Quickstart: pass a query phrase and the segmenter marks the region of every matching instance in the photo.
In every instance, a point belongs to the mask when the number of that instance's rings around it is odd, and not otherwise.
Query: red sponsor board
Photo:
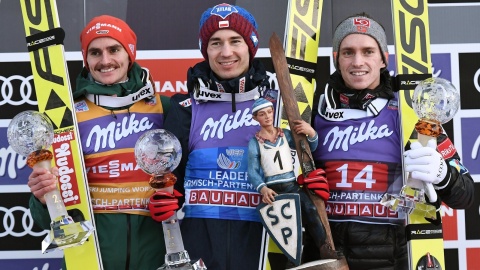
[[[187,74],[188,69],[203,60],[202,58],[194,59],[162,59],[136,60],[139,64],[141,66],[149,69],[155,83],[155,90],[165,96],[171,96],[177,93],[186,93],[188,92],[186,84]]]
[[[442,223],[444,240],[453,240],[457,241],[458,239],[458,233],[457,216],[457,212],[456,210],[449,207],[444,204],[442,204]]]
[[[480,269],[480,259],[479,261],[480,253],[480,248],[468,248],[466,249],[467,257],[467,269]]]

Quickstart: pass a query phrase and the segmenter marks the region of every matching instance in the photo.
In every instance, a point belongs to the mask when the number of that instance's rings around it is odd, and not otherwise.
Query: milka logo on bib
[[[211,117],[206,120],[201,130],[200,135],[203,135],[203,140],[206,141],[209,137],[214,138],[223,139],[224,135],[229,132],[237,129],[241,127],[246,126],[258,125],[258,122],[252,119],[252,115],[249,108],[245,108],[243,112],[238,109],[234,115],[230,114],[225,114],[221,116],[219,120],[215,120],[215,119]]]
[[[129,116],[123,117],[122,122],[110,122],[107,127],[103,128],[99,125],[93,126],[87,137],[86,146],[89,147],[93,144],[94,146],[94,151],[97,152],[101,148],[106,148],[115,149],[115,143],[119,141],[123,138],[125,138],[132,134],[140,133],[153,127],[153,123],[149,121],[148,117],[144,117],[139,120],[136,119],[136,114],[133,113]]]
[[[345,130],[340,130],[338,126],[331,129],[326,135],[323,144],[325,146],[329,145],[328,147],[328,151],[332,151],[334,149],[340,149],[340,148],[344,151],[348,151],[350,145],[354,145],[361,142],[371,140],[375,140],[380,138],[387,137],[391,136],[394,132],[389,129],[388,125],[383,125],[379,127],[375,126],[375,120],[371,120],[368,124],[364,122],[358,127],[350,126],[344,129]]]

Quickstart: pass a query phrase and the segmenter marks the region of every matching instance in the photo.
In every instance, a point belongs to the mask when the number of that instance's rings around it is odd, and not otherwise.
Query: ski
[[[270,49],[274,66],[278,79],[280,91],[291,130],[294,128],[292,121],[301,119],[300,111],[294,93],[287,62],[280,44],[280,39],[274,33],[270,39]],[[316,169],[306,135],[292,132],[292,135],[295,142],[297,154],[302,174],[307,175]],[[326,233],[326,241],[334,250],[334,244],[331,233],[324,201],[304,186],[305,191],[315,205]],[[345,258],[332,257],[332,261],[327,258],[322,258],[323,260],[302,265],[299,269],[327,269],[348,270],[348,266]]]
[[[288,4],[288,10],[284,41],[284,48],[293,88],[294,88],[294,93],[302,119],[309,123],[311,119],[314,93],[316,84],[315,79],[318,56],[318,49],[320,38],[320,31],[323,0],[304,1],[298,0],[290,0]],[[282,114],[280,123],[282,128],[288,127],[288,121],[285,109],[281,107]]]
[[[38,102],[38,111],[43,113],[49,117],[53,124],[55,132],[54,141],[52,145],[55,164],[59,168],[62,199],[67,209],[80,211],[85,219],[91,221],[94,225],[94,219],[80,142],[79,141],[77,121],[73,107],[73,100],[63,43],[65,33],[60,27],[59,19],[55,0],[40,0],[36,1],[22,0],[21,5],[22,13],[26,35],[27,45],[30,57],[35,90]],[[63,250],[68,270],[103,269],[96,232],[94,231],[87,241],[82,245]]]
[[[301,118],[310,124],[312,110],[314,93],[316,84],[315,79],[317,65],[323,0],[301,1],[303,0],[289,0],[288,5],[284,38],[284,50],[295,96]],[[286,258],[272,240],[268,238],[263,258],[266,262],[265,269],[279,270],[285,268]],[[284,129],[289,127],[286,111],[281,102],[276,113],[277,125]],[[295,159],[295,167],[300,174],[300,168],[297,156]]]
[[[428,15],[428,5],[427,0],[408,1],[400,0],[392,0],[392,7],[395,47],[395,55],[397,75],[396,79],[399,96],[399,106],[402,136],[402,152],[408,143],[418,139],[415,127],[418,117],[412,107],[412,95],[416,85],[422,80],[431,77],[432,68],[430,48],[430,39]],[[426,221],[423,215],[409,214],[406,221],[406,236],[408,241],[409,261],[409,269],[445,269],[443,235],[441,220],[438,226]],[[404,173],[404,183],[406,183],[406,177]]]

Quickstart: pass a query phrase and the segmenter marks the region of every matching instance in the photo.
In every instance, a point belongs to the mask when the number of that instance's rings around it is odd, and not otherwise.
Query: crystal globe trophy
[[[460,95],[458,90],[448,80],[441,78],[429,78],[419,83],[415,88],[412,99],[412,106],[419,119],[415,126],[418,136],[418,141],[425,147],[429,140],[435,140],[443,132],[442,125],[452,119],[458,110],[460,105]],[[407,183],[403,186],[399,195],[385,194],[381,202],[384,205],[395,211],[402,211],[411,214],[418,214],[431,219],[436,219],[436,209],[433,205],[426,203],[425,193],[431,202],[437,202],[437,195],[432,184],[407,177]]]
[[[15,152],[27,158],[27,165],[32,168],[44,168],[50,171],[53,157],[52,152],[48,150],[53,142],[54,134],[53,127],[49,119],[45,115],[35,111],[28,110],[20,113],[13,118],[8,127],[7,132],[8,142]],[[81,245],[85,242],[94,230],[92,223],[88,221],[75,222],[68,214],[59,189],[46,193],[44,197],[51,220],[51,230],[42,242],[42,253],[49,252],[58,249],[63,249]]]
[[[135,156],[138,166],[145,172],[151,176],[149,182],[150,186],[156,190],[162,190],[173,193],[174,185],[176,181],[176,176],[171,172],[179,165],[182,155],[182,151],[180,143],[176,137],[168,131],[163,129],[156,129],[145,132],[137,141],[135,147]],[[173,216],[162,222],[163,229],[166,248],[165,264],[157,269],[170,269],[185,270],[189,269],[202,270],[207,269],[201,259],[192,264],[187,251],[185,250],[180,230],[179,221],[175,212]]]

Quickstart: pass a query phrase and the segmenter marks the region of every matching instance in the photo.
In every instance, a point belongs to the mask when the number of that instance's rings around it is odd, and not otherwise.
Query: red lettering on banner
[[[233,206],[250,207],[254,207],[258,206],[261,202],[261,198],[260,194],[256,193],[225,191],[193,190],[190,193],[189,200],[188,200],[190,204],[207,204],[218,205]]]
[[[339,203],[327,202],[325,209],[327,214],[333,216],[349,216],[372,217],[383,217],[381,218],[390,217],[394,218],[398,217],[398,213],[395,212],[378,203]]]
[[[224,192],[224,204],[227,205],[235,205],[236,203],[236,195],[235,197],[236,193],[234,192]]]
[[[192,204],[196,204],[198,201],[197,196],[197,192],[194,192],[190,193],[189,203],[190,202]]]
[[[384,206],[379,204],[375,204],[374,207],[374,212],[376,217],[387,217],[389,213],[387,212],[389,212],[388,208],[384,207]]]
[[[211,194],[211,199],[210,203],[213,204],[222,204],[223,197],[223,193],[220,191],[212,191]]]
[[[373,205],[371,204],[366,204],[361,206],[360,215],[363,216],[371,216],[369,217],[373,216]]]
[[[203,190],[204,191],[200,191],[198,198],[198,203],[209,203],[209,191]]]
[[[173,59],[136,59],[140,66],[148,68],[155,81],[155,86],[156,92],[159,92],[166,96],[171,96],[177,93],[188,93],[186,85],[187,75],[185,71],[203,59],[199,53],[199,58]]]
[[[261,197],[257,194],[250,194],[249,196],[250,198],[249,203],[250,201],[250,205],[255,207],[259,205],[261,202]]]
[[[238,198],[238,202],[237,205],[240,206],[249,206],[248,195],[248,193],[239,193],[237,194]]]
[[[357,205],[353,203],[346,203],[345,206],[345,215],[351,216],[355,216],[359,215],[359,209],[358,205]]]

